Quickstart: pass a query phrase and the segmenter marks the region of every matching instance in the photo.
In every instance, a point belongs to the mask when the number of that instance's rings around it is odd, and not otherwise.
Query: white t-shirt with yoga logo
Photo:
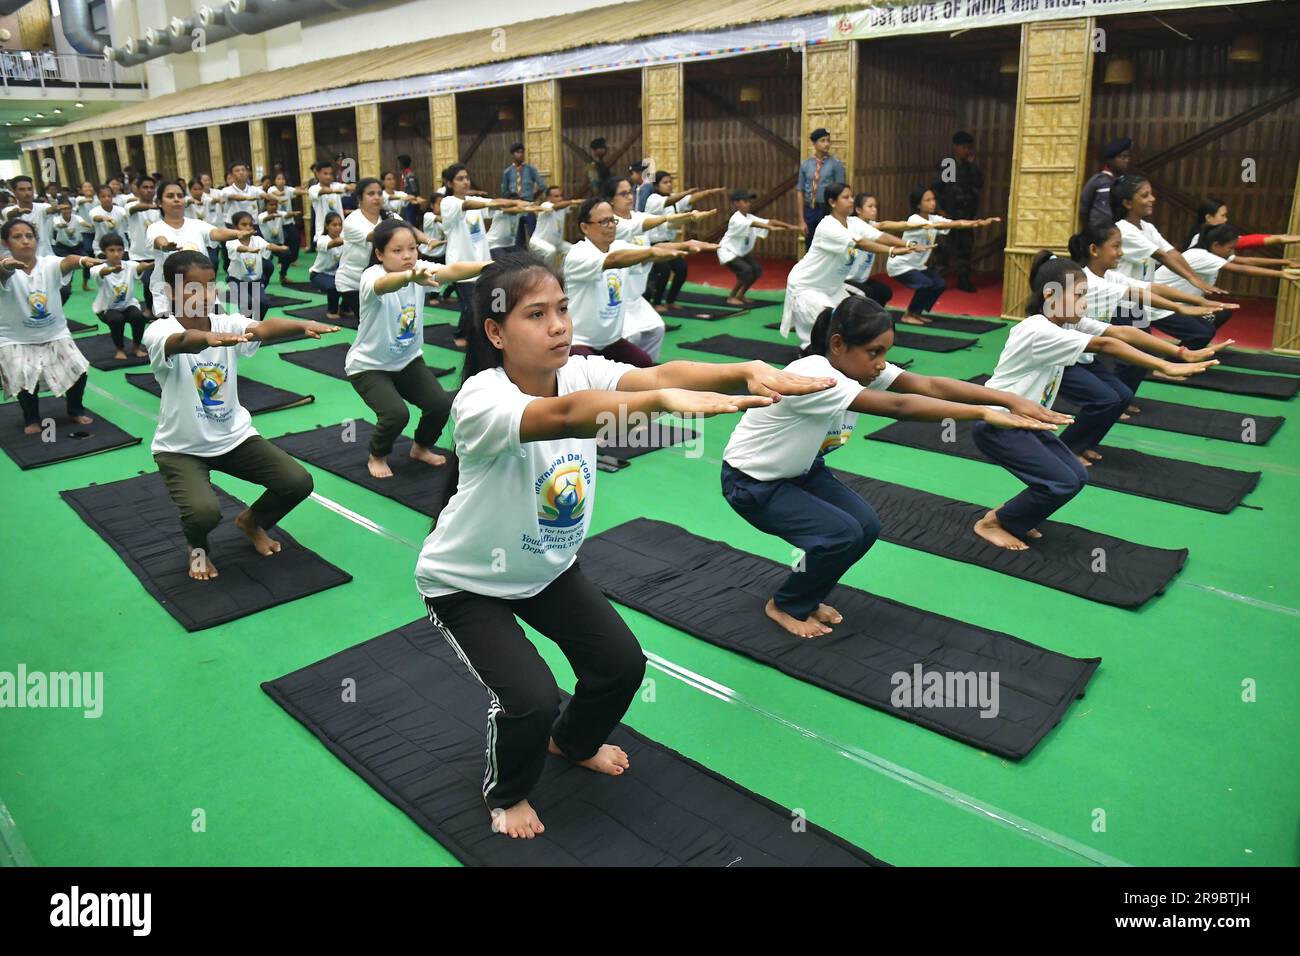
[[[463,261],[489,261],[491,257],[488,242],[488,231],[485,208],[465,209],[463,197],[446,196],[442,199],[440,208],[443,227],[446,235],[446,264],[450,265]],[[460,281],[473,282],[477,277]]]
[[[604,262],[608,253],[637,248],[633,243],[615,239],[610,245],[608,252],[602,252],[587,238],[573,245],[564,262],[565,290],[569,297],[569,312],[573,322],[573,345],[602,349],[616,342],[623,334],[624,318],[628,279],[625,268],[606,268]]]
[[[887,390],[904,370],[888,362],[880,375],[867,386],[837,370],[824,355],[812,355],[798,359],[786,366],[785,372],[817,378],[834,378],[837,384],[829,389],[803,395],[785,396],[776,404],[748,409],[735,428],[723,454],[724,461],[753,478],[764,481],[794,478],[806,474],[818,458],[848,444],[859,415],[848,409],[864,388]]]
[[[477,373],[460,388],[453,406],[455,452],[459,460],[459,486],[423,545],[416,567],[416,585],[424,596],[435,597],[463,590],[486,596],[514,599],[535,596],[572,565],[589,528],[595,497],[597,447],[595,438],[567,438],[521,443],[520,430],[525,407],[537,397],[523,393],[499,367]],[[571,358],[558,372],[558,396],[586,390],[616,390],[622,377],[635,367],[596,356]]]
[[[120,264],[121,270],[106,274],[107,264],[92,268],[91,273],[97,284],[97,292],[92,309],[95,313],[100,314],[110,310],[120,311],[133,307],[139,308],[139,303],[134,294],[134,287],[138,277],[138,262],[124,259]]]
[[[314,235],[318,236],[324,233],[325,220],[330,212],[343,213],[342,199],[346,192],[346,188],[343,184],[335,182],[326,187],[318,182],[312,184],[308,190],[308,197],[312,210]]]
[[[42,344],[71,337],[63,310],[59,291],[62,279],[61,256],[38,256],[30,274],[21,269],[15,269],[0,289],[0,346],[15,344]]]
[[[262,274],[262,260],[270,257],[269,244],[260,235],[253,235],[246,241],[236,239],[227,241],[226,246],[229,258],[228,277],[233,280],[248,282],[260,282]],[[256,250],[251,252],[238,252],[241,245],[248,249]]]
[[[239,403],[237,381],[237,357],[252,355],[261,344],[257,339],[231,347],[208,347],[197,353],[165,355],[165,344],[169,336],[187,331],[175,317],[167,316],[150,323],[144,335],[143,343],[149,353],[150,367],[161,388],[160,410],[157,428],[151,446],[151,452],[172,452],[204,457],[223,455],[257,433],[251,422],[251,414]],[[212,332],[241,334],[257,322],[242,315],[215,313],[209,317]]]
[[[359,290],[360,311],[356,336],[345,357],[345,374],[350,375],[373,370],[396,372],[402,370],[413,361],[422,357],[423,335],[422,318],[426,291],[416,283],[409,283],[398,291],[380,295],[375,292],[374,285],[377,280],[387,274],[383,266],[377,264],[367,268],[361,276]]]

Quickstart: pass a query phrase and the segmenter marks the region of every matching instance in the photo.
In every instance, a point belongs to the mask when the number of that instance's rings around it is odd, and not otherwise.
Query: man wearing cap
[[[960,131],[952,136],[952,157],[941,161],[936,178],[932,186],[940,212],[950,219],[976,219],[983,182],[982,172],[974,161],[974,136],[968,132]],[[947,265],[957,273],[959,289],[966,292],[977,291],[971,276],[974,245],[974,230],[952,230],[944,239],[941,246]]]
[[[611,177],[611,170],[604,160],[607,150],[607,145],[605,137],[599,137],[591,140],[590,147],[591,160],[586,166],[586,175],[590,185],[591,195],[599,196],[604,194],[605,182]]]
[[[650,165],[644,160],[630,164],[628,177],[633,189],[633,211],[644,211],[645,198],[654,190],[653,182],[648,181],[644,174]]]
[[[811,242],[817,226],[825,214],[823,191],[826,186],[832,183],[847,183],[847,176],[843,162],[831,154],[831,134],[826,128],[817,128],[809,135],[814,148],[814,155],[803,160],[800,166],[797,187],[803,213],[803,226],[800,231],[806,236],[806,243]]]
[[[524,162],[525,148],[523,144],[516,142],[511,147],[512,162],[503,172],[499,196],[517,195],[520,199],[531,202],[539,195],[545,192],[546,184],[536,167]],[[536,214],[531,213],[521,216],[515,243],[520,246],[527,246],[529,238],[536,225]]]
[[[1124,137],[1111,141],[1102,151],[1103,168],[1086,182],[1082,192],[1079,211],[1081,226],[1095,220],[1112,221],[1110,190],[1114,183],[1127,172],[1130,164],[1132,142],[1131,138]]]

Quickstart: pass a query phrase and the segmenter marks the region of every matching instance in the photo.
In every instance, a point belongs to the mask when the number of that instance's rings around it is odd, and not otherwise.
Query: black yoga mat
[[[676,297],[676,301],[694,305],[715,306],[725,310],[744,308],[727,302],[727,295],[722,293],[712,293],[696,292],[688,290],[681,290]],[[780,303],[763,302],[759,305],[779,304]]]
[[[661,315],[665,317],[680,318],[703,321],[716,321],[729,318],[749,312],[749,307],[744,306],[740,307],[732,306],[722,308],[712,305],[707,305],[688,302],[679,302],[670,306]]]
[[[266,309],[277,308],[283,308],[287,306],[300,306],[305,304],[307,300],[302,299],[298,297],[284,296],[263,291],[260,296],[261,305]]]
[[[43,441],[43,432],[31,435],[24,433],[24,423],[21,408],[16,401],[0,405],[0,447],[23,471],[140,444],[143,438],[130,435],[107,420],[99,412],[86,408],[86,414],[96,420],[90,425],[71,423],[66,416],[66,407],[63,397],[41,397],[40,417],[54,420],[53,441]]]
[[[434,324],[426,324],[423,329],[424,339],[426,344],[464,353],[466,348],[455,344],[454,340],[455,326],[447,323],[436,323]]]
[[[266,693],[321,741],[333,754],[467,866],[845,866],[882,865],[878,859],[811,822],[800,828],[792,826],[794,813],[620,723],[608,739],[628,753],[631,769],[617,777],[595,773],[552,755],[529,799],[547,830],[533,840],[516,840],[492,831],[482,796],[488,694],[429,620],[423,618],[261,686]],[[356,689],[356,703],[343,702],[338,688],[346,681]]]
[[[344,316],[338,319],[327,319],[328,306],[324,304],[313,306],[308,306],[284,310],[285,316],[292,318],[329,323],[355,329],[357,325],[357,320],[355,316]]]
[[[952,336],[932,335],[909,331],[904,327],[896,325],[894,329],[894,342],[895,346],[914,350],[947,353],[953,352],[969,348],[977,344],[977,339],[956,338]],[[768,329],[779,330],[781,326],[780,322],[767,324],[763,327]]]
[[[799,357],[799,350],[797,346],[745,338],[723,334],[692,342],[676,343],[682,348],[747,359],[756,359],[776,365],[788,364]]]
[[[981,334],[1000,329],[1005,327],[1007,323],[997,320],[934,314],[930,312],[928,316],[932,321],[925,327],[937,330],[961,332],[971,334]],[[903,310],[890,308],[888,311],[897,323],[904,313]]]
[[[108,371],[128,367],[136,367],[150,364],[148,357],[134,357],[134,344],[128,345],[126,352],[127,358],[123,360],[117,360],[113,358],[116,348],[109,333],[102,333],[96,335],[80,337],[75,340],[76,346],[92,367],[104,371]]]
[[[1118,424],[1155,429],[1246,444],[1266,444],[1286,421],[1284,417],[1263,416],[1159,401],[1143,395],[1135,400],[1141,411]],[[1059,396],[1053,404],[1054,410],[1067,414],[1075,414],[1079,407]],[[967,380],[980,385],[986,384],[990,376],[981,374]]]
[[[697,432],[677,422],[664,418],[656,418],[645,427],[630,429],[622,436],[625,440],[623,444],[613,445],[597,444],[599,454],[621,460],[629,460],[659,449],[683,444],[698,437]]]
[[[1149,379],[1153,383],[1218,391],[1233,394],[1284,400],[1290,399],[1300,392],[1300,377],[1242,373],[1215,367],[1201,373],[1177,380]]]
[[[70,332],[75,335],[81,333],[94,330],[99,326],[95,325],[89,325],[67,318],[66,323]]]
[[[701,639],[773,666],[786,674],[1000,756],[1018,760],[1028,754],[1083,692],[1101,658],[1074,659],[1003,634],[839,585],[826,600],[846,618],[828,635],[810,640],[793,636],[766,617],[763,607],[791,570],[786,566],[695,535],[675,525],[641,517],[587,539],[580,551],[583,572],[613,599]],[[997,713],[984,718],[978,705],[956,696],[960,674],[998,680]],[[901,691],[912,683],[922,688],[935,679],[949,685],[941,706],[916,704],[916,698]]]
[[[280,282],[280,287],[290,290],[300,292],[307,292],[323,294],[320,290],[317,289],[308,281],[289,280]]]
[[[1093,486],[1218,513],[1230,513],[1258,484],[1262,473],[1241,471],[1149,454],[1124,448],[1103,445],[1099,448],[1105,458],[1087,469],[1088,483]],[[868,434],[867,438],[979,461],[988,461],[973,443],[970,422],[956,422],[955,441],[943,441],[945,425],[937,422],[900,421]],[[1018,493],[1021,484],[1015,479]]]
[[[186,560],[187,547],[176,509],[159,473],[153,472],[122,480],[59,493],[103,539],[139,579],[143,587],[189,632],[220,625],[351,581],[350,575],[298,543],[292,535],[277,527],[268,533],[281,544],[281,552],[268,557],[258,554],[233,521],[247,506],[215,485],[223,519],[209,537],[210,556],[220,575],[203,583],[189,578]]]
[[[304,395],[269,385],[240,375],[238,382],[239,402],[252,414],[256,414],[297,407],[314,402],[314,395]],[[149,373],[129,373],[125,376],[128,383],[158,397],[161,397],[161,388],[153,375]]]
[[[278,353],[281,358],[294,364],[342,380],[348,380],[344,369],[346,356],[350,343],[339,343],[334,345]],[[453,369],[434,366],[429,366],[437,377],[449,374]]]
[[[389,479],[377,479],[370,475],[367,466],[369,442],[375,428],[370,422],[359,420],[352,423],[342,423],[284,435],[273,439],[273,443],[295,457],[434,518],[439,514],[456,489],[458,477],[458,464],[455,454],[439,446],[434,451],[447,457],[447,464],[435,467],[409,458],[412,440],[404,435],[399,436],[387,459],[394,475]]]
[[[1229,349],[1219,352],[1216,356],[1221,366],[1240,369],[1288,375],[1300,375],[1300,357],[1279,355],[1269,353]]]
[[[892,543],[982,567],[1097,602],[1135,609],[1162,592],[1187,562],[1188,551],[1149,547],[1061,522],[1048,521],[1039,528],[1044,537],[1032,540],[1028,551],[1013,551],[996,547],[974,533],[972,525],[988,511],[990,506],[957,500],[860,475],[836,470],[833,474],[871,505],[883,522],[881,538]]]

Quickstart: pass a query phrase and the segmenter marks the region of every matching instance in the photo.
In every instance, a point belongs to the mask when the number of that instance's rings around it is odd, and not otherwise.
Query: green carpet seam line
[[[747,709],[815,741],[859,765],[1001,826],[1050,848],[1098,866],[1125,867],[1132,865],[1119,859],[950,787],[852,744],[836,740],[750,701],[732,689],[678,665],[650,651],[644,651],[649,662],[663,672],[715,698]]]
[[[1295,617],[1300,617],[1300,609],[1293,608],[1268,602],[1255,598],[1219,588],[1190,581],[1178,581],[1179,586],[1188,587],[1209,594],[1234,600],[1264,610]]]
[[[31,867],[36,865],[34,860],[13,818],[6,805],[0,800],[0,867]]]

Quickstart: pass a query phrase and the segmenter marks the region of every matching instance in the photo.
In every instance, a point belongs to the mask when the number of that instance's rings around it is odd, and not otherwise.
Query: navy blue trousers
[[[1231,316],[1231,311],[1223,310],[1209,317],[1186,316],[1175,313],[1152,323],[1154,327],[1169,335],[1189,350],[1199,350],[1209,345],[1218,330]]]
[[[804,620],[821,604],[846,571],[869,551],[882,529],[879,517],[862,498],[833,477],[820,456],[806,475],[797,478],[768,481],[757,480],[724,462],[721,476],[723,495],[731,507],[754,528],[777,536],[804,552],[803,570],[792,572],[774,596],[776,607],[798,620]]]
[[[1087,470],[1054,432],[1020,429],[1000,429],[981,421],[972,426],[972,435],[976,445],[986,457],[1005,468],[1029,487],[997,509],[998,520],[1004,529],[1022,539],[1078,494],[1087,483]]]
[[[932,266],[922,270],[910,270],[895,277],[896,281],[914,290],[913,296],[906,310],[913,315],[923,315],[933,307],[946,288],[946,284],[944,280]]]
[[[1079,407],[1074,423],[1068,426],[1059,437],[1075,455],[1097,447],[1133,399],[1133,393],[1114,371],[1095,359],[1092,363],[1075,364],[1065,368],[1059,394]]]

